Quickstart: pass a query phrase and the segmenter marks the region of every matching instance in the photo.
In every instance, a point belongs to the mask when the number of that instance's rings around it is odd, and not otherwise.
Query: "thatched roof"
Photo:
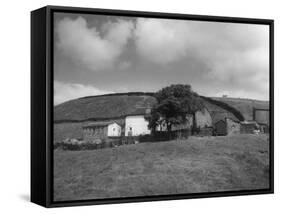
[[[113,94],[98,96],[86,97],[69,101],[61,104],[54,107],[54,122],[71,121],[78,121],[95,120],[116,119],[124,117],[130,115],[145,115],[147,109],[152,107],[156,103],[156,99],[152,96],[147,93],[128,93],[124,94]]]
[[[225,121],[225,118],[229,118],[235,121],[239,121],[239,120],[232,112],[225,109],[217,105],[205,101],[204,103],[211,116],[212,120],[213,125],[214,124],[221,120]]]
[[[269,101],[254,100],[250,99],[236,98],[229,98],[221,97],[219,98],[213,98],[211,99],[216,100],[227,104],[233,107],[239,111],[244,116],[245,120],[252,120],[254,119],[253,114],[253,110],[254,108],[263,109],[269,109]]]
[[[83,126],[83,128],[98,127],[103,127],[107,126],[111,124],[114,124],[115,123],[119,125],[119,124],[113,121],[96,121],[98,122],[94,122],[88,123],[89,124]]]
[[[115,120],[123,118],[126,116],[137,115],[144,115],[148,113],[147,109],[149,109],[156,103],[156,99],[153,97],[153,93],[145,93],[138,92],[134,93],[130,93],[102,95],[89,97],[80,98],[63,103],[54,107],[54,122],[67,122],[90,121],[111,120]],[[235,110],[229,106],[226,109],[225,103],[217,101],[214,104],[211,99],[202,97],[205,106],[211,115],[213,122],[214,123],[219,120],[226,117],[230,118],[234,120],[243,120],[243,116],[239,115]]]

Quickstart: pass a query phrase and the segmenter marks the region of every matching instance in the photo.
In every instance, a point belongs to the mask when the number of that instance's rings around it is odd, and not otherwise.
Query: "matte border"
[[[47,59],[46,71],[47,85],[46,90],[47,114],[47,143],[46,148],[47,154],[46,160],[47,171],[46,194],[47,197],[46,206],[51,207],[74,206],[83,205],[112,204],[119,203],[137,202],[184,199],[233,196],[264,194],[274,193],[274,21],[269,19],[258,19],[234,17],[209,16],[201,15],[174,14],[170,13],[146,12],[118,10],[81,8],[75,7],[47,6],[47,26],[46,33],[47,41],[46,50]],[[270,185],[268,189],[248,190],[234,191],[214,192],[168,195],[150,196],[132,197],[101,199],[66,201],[54,201],[53,196],[54,189],[53,178],[53,143],[53,92],[54,80],[53,76],[54,66],[54,56],[53,52],[54,44],[54,12],[67,13],[91,14],[100,15],[123,16],[133,17],[161,18],[187,20],[232,23],[269,25],[270,49],[269,53],[270,61],[269,83],[270,85],[270,134],[269,138],[270,144],[270,151],[269,158],[270,162],[269,179]]]

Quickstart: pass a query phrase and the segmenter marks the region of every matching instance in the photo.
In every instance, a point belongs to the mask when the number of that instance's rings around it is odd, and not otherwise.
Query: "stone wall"
[[[226,123],[227,135],[232,135],[241,133],[240,132],[240,123],[232,120],[233,119],[226,118]]]

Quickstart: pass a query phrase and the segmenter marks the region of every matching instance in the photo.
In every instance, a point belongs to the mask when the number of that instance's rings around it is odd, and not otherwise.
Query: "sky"
[[[215,97],[225,95],[232,97],[247,98],[265,100],[269,99],[269,25],[245,24],[182,20],[128,17],[81,14],[55,13],[54,27],[54,104],[56,105],[69,100],[81,97],[111,93],[130,92],[155,92],[166,86],[173,84],[189,84],[195,92],[201,95]]]

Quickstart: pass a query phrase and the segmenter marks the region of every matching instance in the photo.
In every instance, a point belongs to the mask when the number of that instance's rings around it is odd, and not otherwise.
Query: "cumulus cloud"
[[[177,21],[166,20],[162,19],[155,19],[139,18],[137,20],[136,27],[134,32],[137,51],[142,57],[148,60],[156,63],[165,64],[181,59],[186,53],[188,46],[189,42],[188,37],[188,28],[186,28],[186,22],[177,20]]]
[[[60,82],[61,81],[54,81],[54,105],[57,105],[66,101],[82,97],[87,96],[91,96],[105,94],[112,93],[112,92],[101,90],[90,85],[77,84]]]
[[[119,63],[118,68],[120,71],[126,70],[130,68],[132,66],[131,62],[127,61],[123,61]]]
[[[131,21],[127,21],[119,19],[115,22],[105,22],[99,31],[96,27],[89,27],[86,20],[82,17],[78,17],[77,19],[64,18],[57,22],[56,28],[56,32],[58,37],[57,46],[58,50],[62,52],[64,56],[69,57],[75,63],[86,68],[94,71],[98,71],[107,69],[112,68],[117,58],[121,55],[123,50],[132,34],[133,24]]]
[[[105,17],[98,20],[82,16],[75,19],[65,18],[56,20],[56,47],[55,52],[60,54],[58,58],[62,64],[56,72],[60,75],[67,75],[72,82],[76,82],[77,75],[76,71],[85,71],[84,77],[79,77],[79,82],[89,82],[84,79],[93,75],[91,71],[109,71],[96,74],[100,76],[92,82],[99,81],[101,77],[108,85],[113,80],[105,75],[116,74],[116,78],[123,86],[135,81],[137,70],[143,75],[138,75],[138,81],[142,81],[152,88],[158,89],[164,80],[168,84],[172,82],[188,83],[204,94],[215,95],[226,93],[230,96],[242,97],[246,96],[264,99],[268,99],[269,85],[269,27],[265,25],[228,23],[146,18],[118,18],[111,22]],[[78,67],[72,69],[72,61]],[[121,75],[126,75],[126,79],[121,79]],[[71,60],[66,60],[60,56],[66,57]],[[160,77],[158,72],[162,72]]]
[[[242,87],[246,90],[252,90],[254,94],[261,94],[258,96],[265,99],[268,98],[269,80],[269,30],[268,26],[261,25],[207,22],[177,20],[155,19],[148,19],[138,18],[134,35],[135,35],[136,49],[138,54],[144,59],[160,65],[172,65],[171,68],[177,68],[177,62],[190,61],[197,62],[198,75],[201,75],[202,84],[216,82],[218,86],[230,88],[238,95],[244,96],[246,93],[238,89]],[[202,68],[209,69],[201,71]],[[189,65],[187,64],[187,70]]]

